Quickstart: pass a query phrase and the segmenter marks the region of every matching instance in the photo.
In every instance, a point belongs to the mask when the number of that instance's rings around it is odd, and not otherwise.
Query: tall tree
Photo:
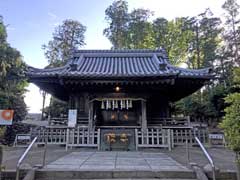
[[[129,18],[128,9],[128,5],[126,1],[122,0],[117,0],[119,1],[114,1],[105,11],[105,18],[107,21],[109,25],[108,27],[104,29],[103,34],[109,39],[112,44],[114,49],[119,49],[128,47],[126,41],[128,33],[127,35],[127,33]]]
[[[56,27],[53,33],[53,39],[49,41],[47,45],[43,45],[43,48],[45,52],[45,55],[49,62],[49,65],[46,67],[56,67],[61,66],[67,62],[71,55],[74,50],[76,50],[85,45],[85,36],[84,34],[86,30],[86,27],[79,22],[74,20],[66,19],[68,20],[63,21],[63,24]],[[63,109],[67,109],[67,104],[65,103],[61,103],[55,99],[56,98],[51,97],[50,102],[50,107],[46,108],[45,109],[45,104],[46,92],[42,92],[43,99],[42,118],[45,110],[45,113],[48,109],[53,110],[53,108],[56,112],[60,112],[62,108]],[[50,114],[56,116],[60,114],[54,114],[51,112],[49,112]]]
[[[166,47],[166,45],[168,41],[168,20],[164,18],[158,18],[153,21],[153,28],[155,44],[156,47]]]
[[[236,0],[228,0],[223,4],[222,8],[226,11],[226,17],[227,19],[225,23],[226,26],[225,29],[224,37],[227,48],[227,52],[229,56],[232,60],[231,60],[233,64],[238,64],[236,65],[240,66],[240,62],[239,58],[240,54],[240,43],[239,45],[240,37],[240,27],[239,29],[240,24],[240,20],[238,16],[239,14],[240,5],[239,4],[238,5]]]
[[[239,67],[234,70],[234,80],[233,78],[234,86],[238,89],[235,93],[231,93],[225,98],[225,102],[229,105],[225,109],[225,113],[226,113],[220,126],[224,129],[224,133],[227,140],[228,146],[236,153],[236,157],[238,170],[238,180],[240,177],[240,95],[239,91],[240,87],[240,69]]]
[[[220,26],[221,22],[220,18],[214,17],[212,13],[208,8],[204,13],[202,13],[195,17],[191,18],[191,21],[189,21],[189,27],[192,31],[194,34],[193,38],[190,43],[190,46],[188,52],[189,53],[188,62],[189,67],[194,68],[201,68],[206,67],[213,66],[213,64],[217,59],[217,50],[219,47],[221,41],[220,36],[222,29]]]
[[[63,64],[66,63],[72,52],[73,51],[85,45],[85,41],[84,43],[85,38],[84,34],[86,30],[86,27],[79,22],[74,20],[66,19],[68,20],[63,21],[63,24],[56,27],[54,32],[53,33],[53,39],[48,42],[48,43],[43,45],[44,53],[49,62],[50,66],[58,66]]]
[[[24,102],[24,98],[25,88],[27,85],[26,78],[24,73],[26,69],[26,65],[23,61],[20,52],[15,49],[11,47],[7,41],[7,36],[6,27],[4,24],[3,19],[4,18],[0,17],[0,71],[0,109],[12,109],[15,111],[14,116],[14,122],[23,120],[25,118],[27,111],[26,105]]]
[[[155,47],[153,36],[153,28],[152,23],[148,21],[149,19],[153,14],[151,11],[144,9],[134,9],[129,15],[129,21],[127,33],[128,33],[127,44],[128,48],[133,49],[150,49]]]

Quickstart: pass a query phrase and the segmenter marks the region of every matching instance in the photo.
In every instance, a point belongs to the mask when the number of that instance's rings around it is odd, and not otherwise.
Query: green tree
[[[63,21],[63,24],[56,27],[54,32],[53,33],[53,39],[48,42],[47,45],[45,43],[43,46],[44,53],[49,62],[49,65],[53,67],[59,66],[66,63],[68,59],[71,55],[72,51],[76,50],[85,45],[84,38],[85,40],[84,32],[85,34],[86,28],[86,27],[79,22],[74,20],[66,19],[68,20]]]
[[[68,19],[63,21],[63,24],[56,27],[53,33],[53,39],[49,41],[47,45],[44,44],[43,47],[45,56],[48,60],[49,64],[46,68],[52,67],[56,67],[64,65],[67,62],[71,55],[73,51],[78,49],[85,45],[85,36],[84,34],[86,30],[86,27],[79,22],[74,20],[73,20]],[[62,105],[65,110],[67,108],[67,104],[63,104],[59,102],[59,101],[52,97],[51,96],[50,103],[50,107],[44,109],[45,105],[46,92],[42,92],[43,101],[42,118],[44,113],[49,111],[60,112],[61,110],[60,106],[61,107]],[[50,112],[50,114],[55,116],[56,118],[59,114]]]
[[[4,135],[4,139],[1,140],[2,143],[11,144],[15,137],[15,134],[20,132],[23,133],[22,129],[18,129],[17,122],[24,120],[27,113],[27,108],[24,99],[25,88],[27,85],[26,76],[25,78],[26,65],[23,61],[20,52],[15,49],[11,47],[7,41],[7,34],[6,27],[4,24],[3,19],[0,15],[0,109],[10,109],[14,110],[13,125],[6,128]]]
[[[127,39],[128,32],[127,32],[129,20],[128,7],[127,1],[119,0],[118,1],[114,1],[105,11],[105,18],[107,21],[109,25],[108,27],[104,29],[103,34],[109,39],[112,44],[114,49],[120,49],[125,48],[128,46],[127,43],[126,39]]]
[[[189,22],[189,29],[194,33],[191,42],[190,40],[190,45],[188,51],[189,54],[187,63],[190,68],[194,68],[213,67],[214,62],[216,62],[218,58],[217,51],[221,42],[221,40],[220,35],[222,30],[221,25],[220,27],[221,22],[220,18],[216,17],[213,16],[212,12],[208,9],[203,13],[202,13],[197,16],[192,18]]]
[[[220,126],[224,129],[224,133],[229,147],[236,153],[236,157],[238,168],[238,175],[239,177],[240,167],[240,95],[239,91],[240,87],[240,68],[236,68],[234,71],[234,81],[235,87],[239,90],[230,94],[225,98],[225,102],[229,105],[225,108],[225,113],[226,113]]]
[[[227,49],[226,47],[226,49],[231,59],[232,64],[236,63],[236,64],[240,65],[239,54],[240,54],[239,43],[238,43],[240,39],[240,28],[239,30],[240,23],[240,19],[238,19],[239,12],[240,6],[237,2],[236,0],[228,0],[223,4],[222,8],[226,11],[226,15],[225,30],[224,37]]]
[[[6,27],[4,24],[3,19],[4,18],[0,17],[0,71],[0,109],[12,109],[15,111],[14,116],[14,121],[20,121],[24,119],[26,115],[27,112],[26,105],[24,102],[24,98],[25,88],[27,85],[26,79],[25,75],[26,65],[23,61],[19,51],[11,47],[7,41],[7,36]]]
[[[48,60],[49,64],[46,68],[52,67],[56,67],[64,65],[67,62],[71,55],[73,51],[78,49],[84,45],[85,45],[85,41],[84,43],[85,38],[84,34],[86,30],[86,27],[79,22],[74,20],[70,20],[68,19],[64,21],[63,20],[63,24],[56,27],[53,33],[53,39],[49,41],[47,45],[43,45],[43,48],[45,52],[45,55]],[[50,106],[51,107],[45,108],[45,104],[46,92],[42,91],[41,93],[43,98],[42,115],[42,119],[45,112],[46,113],[51,113],[49,114],[55,117],[59,116],[59,113],[53,113],[56,112],[61,112],[62,108],[64,109],[68,108],[66,103],[62,103],[54,98],[52,97],[51,96],[50,103],[51,101]],[[50,112],[53,111],[55,112]]]
[[[131,49],[153,49],[155,46],[153,36],[153,28],[152,23],[148,21],[150,17],[151,17],[153,13],[151,11],[144,9],[134,9],[129,15],[129,20],[127,34],[128,34],[127,43],[127,47]]]

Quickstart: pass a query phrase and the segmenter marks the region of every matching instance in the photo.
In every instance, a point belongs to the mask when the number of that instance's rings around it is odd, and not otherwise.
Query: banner
[[[68,127],[75,127],[75,126],[77,122],[77,110],[75,109],[69,109],[68,116]]]
[[[14,112],[13,110],[0,110],[0,125],[12,125],[13,116]]]

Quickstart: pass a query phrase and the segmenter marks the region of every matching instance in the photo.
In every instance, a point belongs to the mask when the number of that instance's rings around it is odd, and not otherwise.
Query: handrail
[[[36,136],[31,143],[25,151],[18,161],[16,168],[16,180],[19,180],[19,174],[20,166],[28,153],[32,147],[35,142],[36,142],[37,138]]]
[[[198,138],[198,137],[195,136],[195,139],[204,153],[205,157],[206,156],[212,167],[213,180],[216,180],[215,170],[215,166],[213,161],[211,157],[203,145]]]

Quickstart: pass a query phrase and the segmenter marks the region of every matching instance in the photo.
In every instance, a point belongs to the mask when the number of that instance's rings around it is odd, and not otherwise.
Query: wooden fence
[[[149,128],[145,131],[139,128],[135,129],[135,133],[136,149],[143,147],[157,147],[155,148],[165,147],[171,150],[173,146],[180,145],[185,145],[186,141],[191,145],[196,144],[194,137],[198,137],[203,144],[209,143],[208,137],[208,133],[207,129],[175,128],[170,128],[166,129],[159,127],[155,127],[153,128]],[[87,127],[79,126],[75,128],[59,127],[40,127],[34,130],[31,135],[34,136],[38,136],[37,144],[44,144],[46,140],[48,144],[66,145],[66,149],[69,147],[97,147],[99,150],[100,144],[100,128],[91,130]]]
[[[44,144],[46,140],[48,144],[66,144],[67,128],[57,127],[40,127],[32,131],[32,136],[38,136],[37,144]]]
[[[99,150],[100,140],[100,129],[96,130],[89,130],[89,128],[87,127],[79,127],[79,126],[76,128],[71,128],[67,129],[67,136],[66,149],[68,149],[68,147],[98,147]]]
[[[173,147],[175,145],[185,145],[186,141],[191,145],[197,144],[194,137],[198,137],[200,141],[204,144],[207,144],[209,141],[208,134],[208,130],[206,129],[184,129],[178,128],[180,129],[171,129],[171,135]]]
[[[153,128],[149,128],[145,131],[144,131],[141,129],[135,129],[136,141],[136,149],[138,149],[140,147],[161,147],[167,147],[170,151],[172,147],[171,142],[171,130],[169,129]]]

